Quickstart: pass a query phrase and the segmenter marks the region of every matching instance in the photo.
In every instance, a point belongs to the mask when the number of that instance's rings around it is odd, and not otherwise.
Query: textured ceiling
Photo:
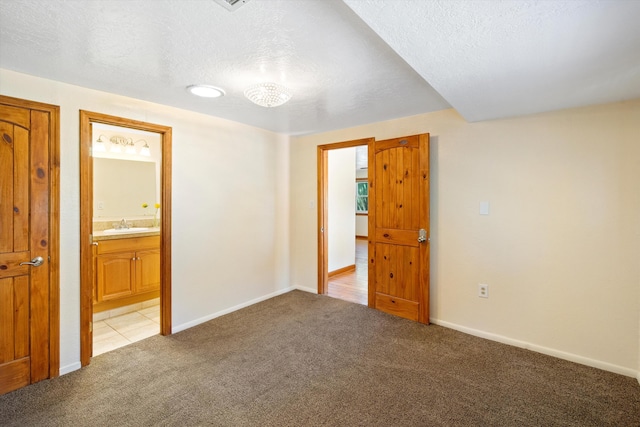
[[[640,0],[471,1],[397,0],[252,0],[231,13],[212,0],[0,0],[0,67],[37,76],[204,113],[287,134],[308,134],[455,107],[467,120],[480,120],[640,97]],[[261,81],[273,81],[291,88],[294,98],[284,106],[268,109],[251,104],[243,95],[244,88]],[[227,96],[216,99],[199,99],[186,92],[186,86],[198,83],[223,87]]]
[[[344,0],[356,13],[463,116],[470,121],[493,119],[587,105],[618,101],[640,97],[640,0],[473,0]]]

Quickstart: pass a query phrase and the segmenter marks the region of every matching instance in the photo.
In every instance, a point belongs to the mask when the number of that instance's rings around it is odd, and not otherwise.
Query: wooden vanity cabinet
[[[160,285],[160,236],[148,236],[144,237],[126,238],[111,240],[99,241],[97,246],[96,263],[96,276],[95,301],[96,305],[116,300],[122,300],[127,303],[136,299],[144,300],[135,297],[156,297],[152,293],[158,293]]]

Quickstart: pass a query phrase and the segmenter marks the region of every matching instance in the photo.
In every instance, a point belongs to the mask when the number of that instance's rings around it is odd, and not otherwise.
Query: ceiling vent
[[[251,0],[212,0],[222,6],[226,9],[230,11],[234,11],[241,7],[243,5],[250,1]]]

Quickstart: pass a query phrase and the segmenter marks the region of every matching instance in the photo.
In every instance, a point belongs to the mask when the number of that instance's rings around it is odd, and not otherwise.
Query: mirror
[[[159,215],[155,205],[160,202],[160,186],[162,155],[161,135],[157,133],[99,123],[94,123],[92,128],[93,186],[93,216],[94,226],[100,222],[99,230],[106,224],[111,225],[111,221],[150,219],[159,220]],[[147,208],[143,208],[142,204],[147,204]]]
[[[157,191],[156,172],[156,166],[154,162],[149,162],[96,157],[93,164],[94,172],[94,218],[128,218],[134,216],[145,216],[154,215]],[[143,202],[147,204],[147,208],[142,207]]]

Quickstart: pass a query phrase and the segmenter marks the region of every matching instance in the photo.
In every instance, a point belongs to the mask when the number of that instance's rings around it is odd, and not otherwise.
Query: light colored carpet
[[[0,396],[0,424],[6,426],[191,426],[200,425],[231,426],[640,426],[640,387],[637,380],[467,335],[435,325],[426,326],[382,313],[362,306],[296,290],[168,337],[157,336],[94,358],[90,367]]]

